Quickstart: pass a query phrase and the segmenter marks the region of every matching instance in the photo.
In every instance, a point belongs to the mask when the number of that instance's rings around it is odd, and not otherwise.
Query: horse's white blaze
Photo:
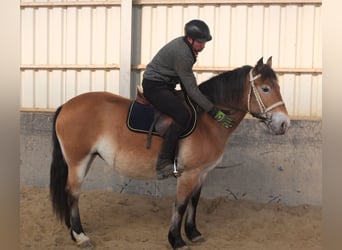
[[[115,145],[113,145],[112,141],[105,137],[100,137],[95,144],[96,150],[101,156],[109,166],[114,166],[115,151],[116,151],[117,146]]]
[[[90,240],[89,237],[88,237],[83,233],[78,234],[72,230],[72,233],[78,245],[82,245],[84,243],[89,241]]]

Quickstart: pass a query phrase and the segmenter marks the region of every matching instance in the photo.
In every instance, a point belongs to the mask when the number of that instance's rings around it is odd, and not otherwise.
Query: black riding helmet
[[[206,23],[200,20],[196,19],[189,21],[185,26],[185,35],[199,42],[207,42],[211,40],[212,38],[209,28]]]

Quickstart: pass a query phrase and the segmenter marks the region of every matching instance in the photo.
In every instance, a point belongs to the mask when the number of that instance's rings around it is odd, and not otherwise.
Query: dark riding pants
[[[190,119],[190,115],[186,107],[178,97],[176,96],[174,88],[170,87],[165,83],[159,82],[143,79],[142,84],[144,92],[144,95],[149,102],[157,109],[161,112],[171,116],[178,125],[185,129],[187,125],[188,120]]]

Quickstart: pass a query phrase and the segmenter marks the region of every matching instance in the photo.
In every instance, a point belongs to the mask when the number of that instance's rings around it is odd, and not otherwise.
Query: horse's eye
[[[268,93],[270,90],[271,89],[267,86],[263,86],[262,89],[263,92]]]

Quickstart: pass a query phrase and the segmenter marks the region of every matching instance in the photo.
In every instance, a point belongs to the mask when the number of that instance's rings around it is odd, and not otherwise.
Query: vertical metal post
[[[133,89],[131,85],[132,85],[131,80],[131,48],[132,26],[132,0],[121,0],[121,15],[120,20],[121,18],[120,45],[120,58],[119,89],[119,94],[124,97],[131,98],[132,96],[131,89]]]

